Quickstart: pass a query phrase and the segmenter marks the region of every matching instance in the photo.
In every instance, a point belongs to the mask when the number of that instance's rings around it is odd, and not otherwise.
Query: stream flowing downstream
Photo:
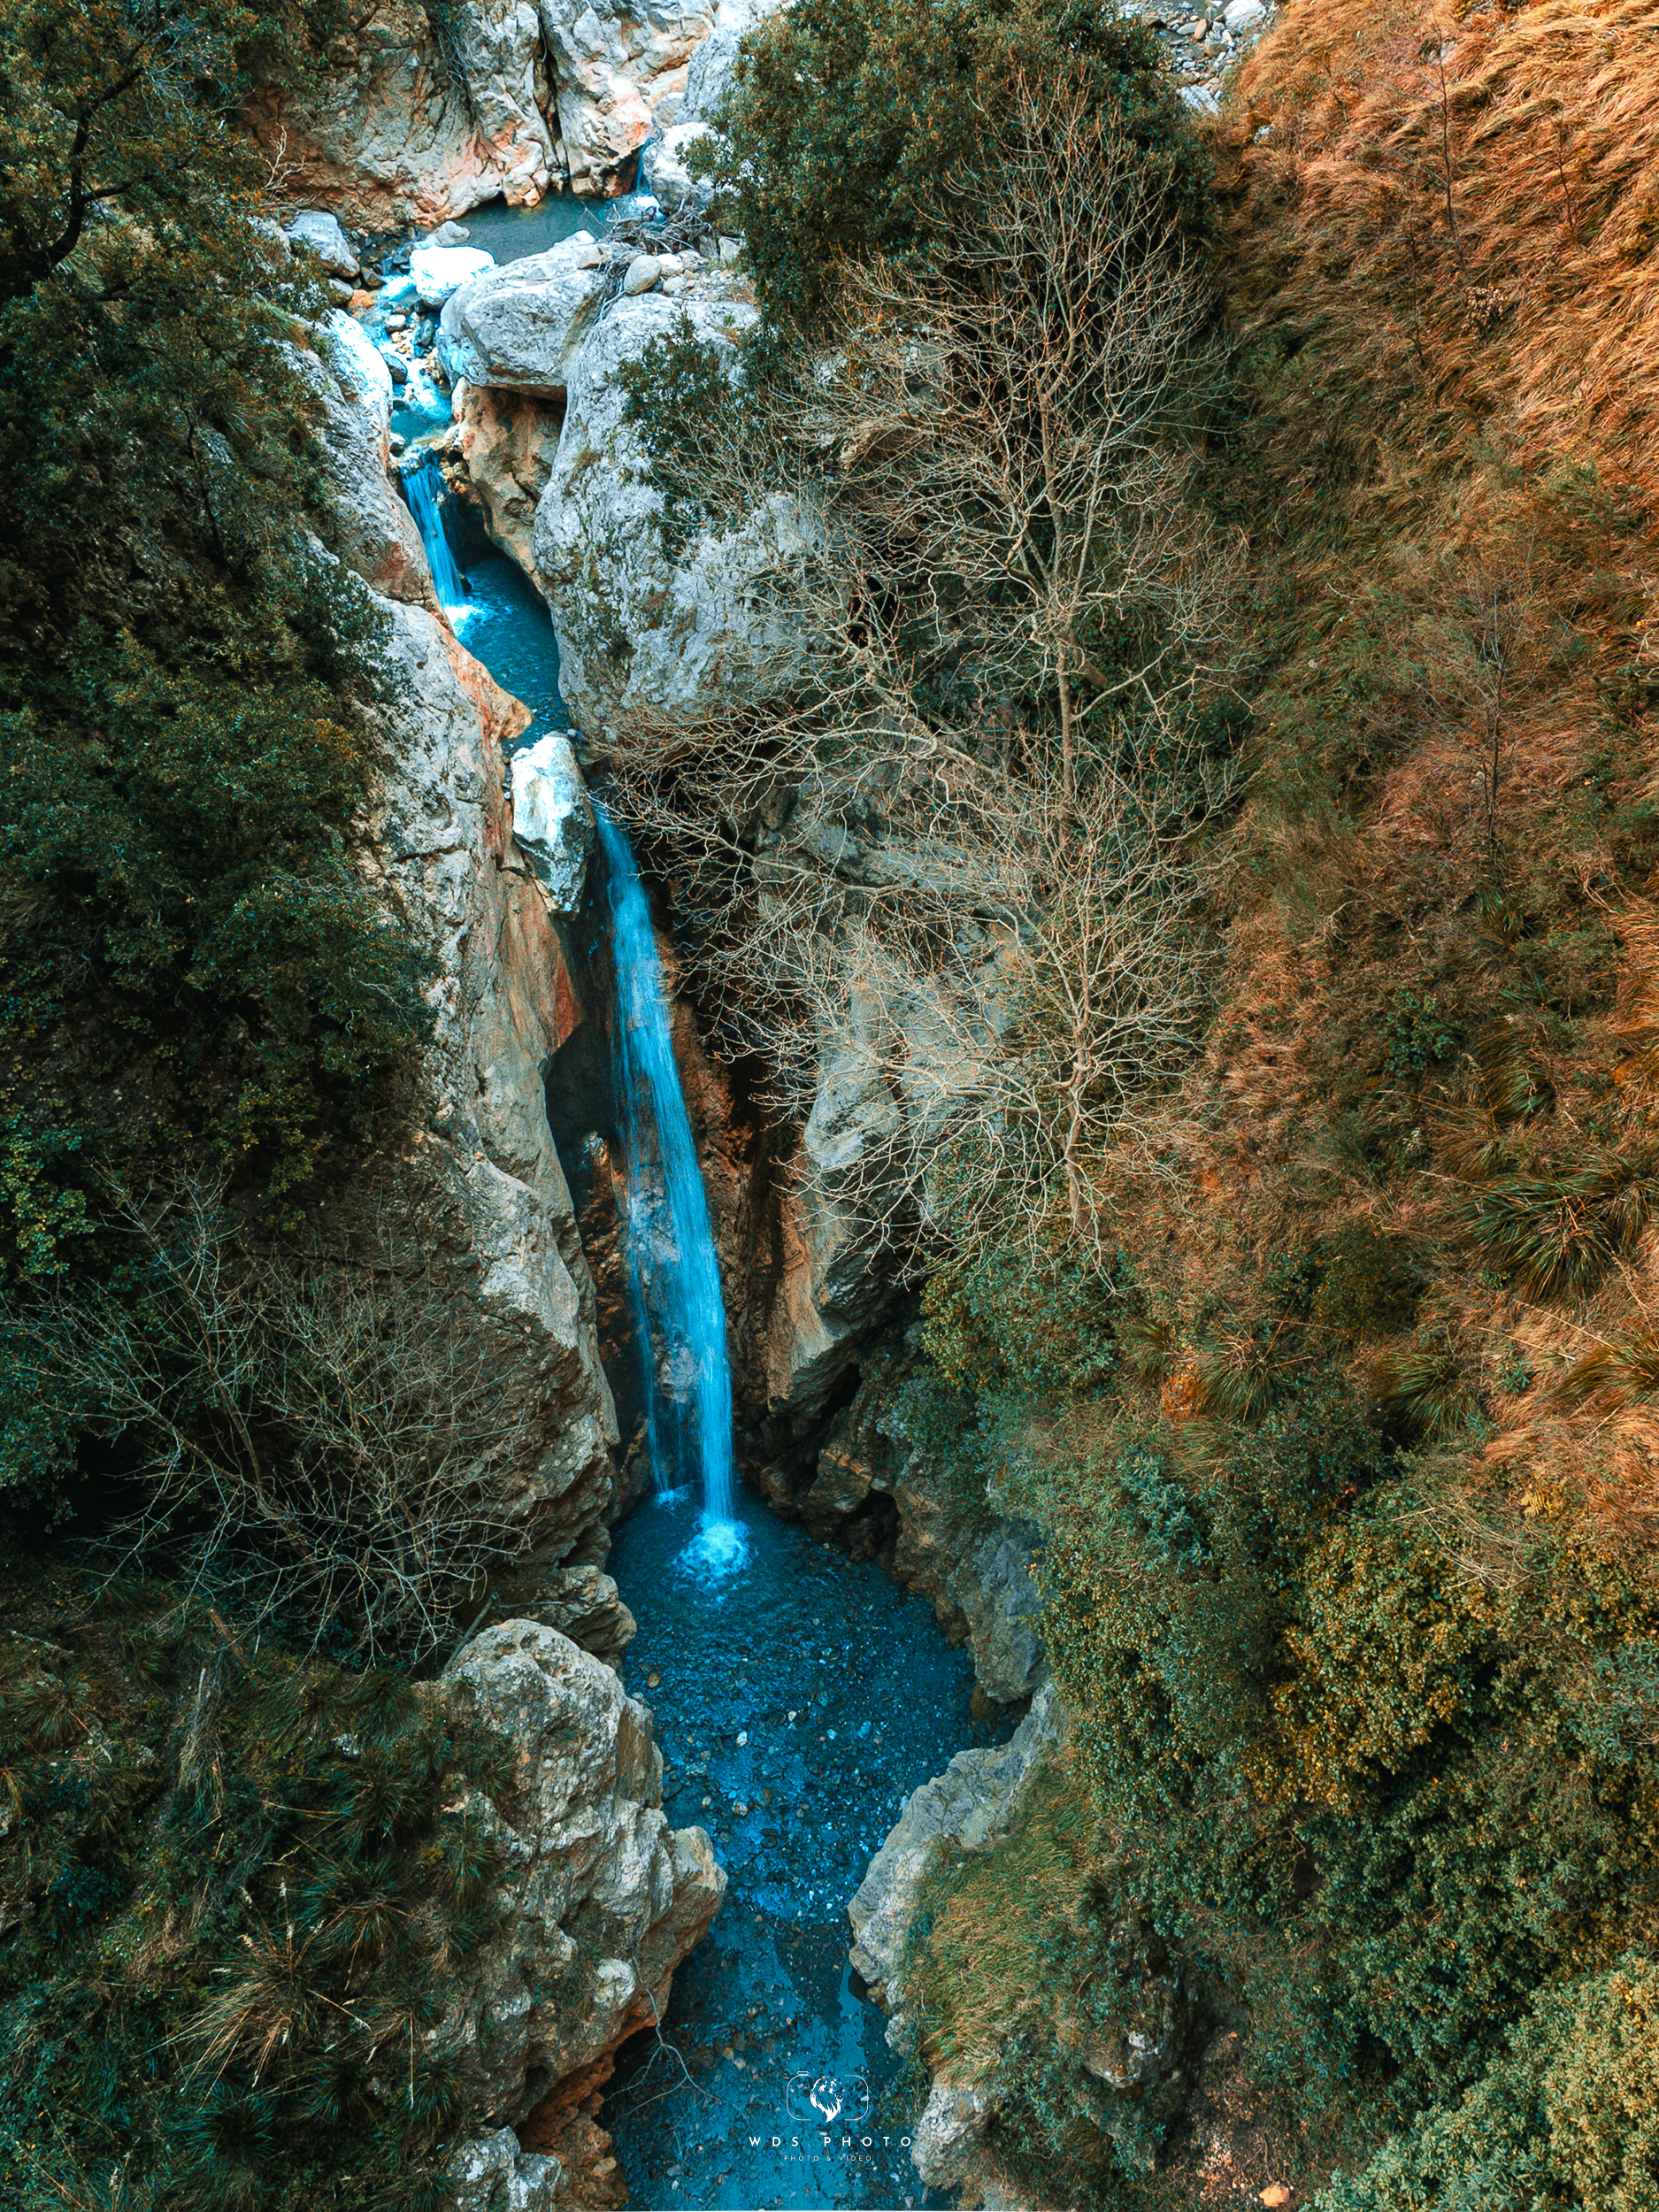
[[[717,1255],[670,1033],[649,907],[623,833],[599,811],[603,875],[588,894],[595,917],[608,931],[619,1002],[609,1010],[618,1134],[627,1155],[629,1269],[648,1349],[645,1389],[656,1493],[616,1529],[609,1567],[640,1625],[621,1666],[625,1686],[654,1711],[670,1823],[707,1828],[730,1882],[711,1932],[677,1972],[664,2020],[624,2047],[603,2114],[640,2207],[917,2208],[947,2201],[921,2187],[909,2154],[915,2106],[902,2092],[883,2015],[851,1973],[847,1907],[874,1851],[910,1793],[962,1748],[1006,1738],[1010,1727],[975,1722],[969,1655],[947,1643],[926,1601],[778,1519],[733,1478],[731,1388]],[[433,498],[414,509],[458,603],[452,611],[467,648],[536,714],[519,743],[567,720],[557,695],[557,656],[549,611],[514,565],[484,540],[475,520]]]

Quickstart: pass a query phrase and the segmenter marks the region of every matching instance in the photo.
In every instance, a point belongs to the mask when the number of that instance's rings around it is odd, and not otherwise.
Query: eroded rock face
[[[360,326],[349,315],[335,311],[316,332],[315,349],[292,348],[289,356],[319,403],[313,427],[314,449],[327,481],[337,549],[343,561],[375,589],[394,599],[437,611],[438,603],[419,529],[387,477],[392,386],[390,371]]]
[[[534,199],[549,188],[558,166],[545,111],[551,92],[541,49],[540,19],[528,0],[472,0],[444,12],[442,38],[419,0],[373,0],[331,49],[319,88],[304,105],[280,86],[264,87],[250,104],[248,119],[296,197],[325,204],[355,227],[382,230],[436,222],[503,193],[513,204]]]
[[[1051,1685],[1045,1685],[1008,1745],[957,1753],[945,1774],[922,1786],[908,1801],[899,1820],[876,1854],[849,1909],[853,1933],[851,1964],[893,2011],[902,2006],[899,1969],[921,1885],[939,1854],[949,1848],[972,1851],[985,1848],[1009,1832],[1039,1765],[1064,1740],[1064,1717]]]
[[[663,2015],[674,1969],[709,1928],[726,1884],[703,1830],[670,1830],[661,1809],[661,1763],[647,1709],[625,1694],[615,1671],[551,1627],[518,1619],[488,1630],[467,1645],[442,1677],[440,1694],[452,1709],[503,1738],[514,1758],[513,1779],[498,1809],[481,1799],[465,1807],[494,1836],[504,1856],[497,1888],[509,1910],[502,1928],[452,1994],[436,2039],[457,2057],[471,2108],[485,2124],[457,2160],[457,2208],[496,2187],[520,2193],[502,2200],[539,2212],[566,2161],[537,2147],[602,2085],[611,2056],[627,2036]],[[594,2201],[580,2174],[568,2174],[562,2202]]]
[[[434,955],[439,974],[428,991],[436,1022],[425,1067],[430,1115],[411,1165],[449,1191],[465,1223],[480,1302],[503,1326],[503,1354],[520,1368],[526,1401],[536,1407],[535,1440],[511,1478],[509,1507],[537,1564],[603,1560],[607,1548],[615,1419],[594,1333],[592,1295],[566,1185],[545,1115],[543,1071],[581,1015],[565,949],[540,885],[511,855],[510,818],[503,781],[502,741],[523,727],[528,712],[498,688],[439,619],[420,611],[388,606],[388,697],[378,708],[386,757],[364,826],[359,864],[416,941]]]
[[[563,403],[461,381],[451,394],[457,449],[472,484],[482,504],[490,535],[546,596],[544,585],[534,565],[533,541],[535,510],[553,469],[563,418]]]
[[[567,405],[554,467],[536,513],[533,556],[553,609],[561,660],[561,687],[576,725],[597,752],[642,717],[673,719],[724,702],[759,699],[787,680],[799,662],[800,639],[757,603],[754,588],[802,526],[788,502],[775,498],[728,534],[701,533],[672,554],[664,545],[662,495],[642,478],[645,457],[626,417],[618,369],[688,323],[695,334],[731,351],[731,338],[757,319],[755,308],[731,300],[671,299],[657,292],[618,301],[599,322],[570,369]]]
[[[263,87],[249,105],[248,119],[296,196],[326,206],[353,226],[374,231],[437,222],[503,195],[511,205],[531,203],[567,183],[577,194],[605,197],[626,188],[659,108],[674,120],[692,58],[717,20],[712,8],[682,9],[655,0],[624,10],[611,0],[582,5],[572,0],[472,0],[437,12],[411,0],[372,0],[330,49],[320,89],[302,103],[282,86]]]

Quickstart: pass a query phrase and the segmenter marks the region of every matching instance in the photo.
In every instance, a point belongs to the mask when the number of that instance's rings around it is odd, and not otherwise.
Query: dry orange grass
[[[1418,1321],[1455,1348],[1486,1409],[1490,1441],[1471,1457],[1471,1513],[1580,1523],[1590,1543],[1659,1549],[1659,1388],[1648,1396],[1641,1347],[1659,1338],[1659,1240],[1651,1233],[1585,1294],[1529,1302],[1499,1284],[1459,1225],[1487,1154],[1547,1175],[1603,1148],[1641,1148],[1659,1125],[1659,940],[1641,848],[1618,826],[1638,802],[1659,799],[1659,671],[1648,637],[1659,504],[1659,9],[1627,4],[1456,7],[1406,0],[1294,0],[1239,76],[1217,132],[1225,277],[1232,327],[1256,409],[1245,469],[1231,484],[1262,579],[1255,706],[1261,769],[1233,881],[1226,982],[1205,1061],[1167,1125],[1177,1179],[1145,1194],[1139,1224],[1184,1377],[1196,1335],[1250,1326],[1265,1263],[1355,1224],[1413,1239],[1431,1275]],[[1439,992],[1460,1036],[1455,1061],[1405,1081],[1384,1066],[1377,1033],[1400,987]],[[1494,1115],[1486,1064],[1509,1037],[1549,1087],[1549,1111],[1521,1125]],[[1388,1347],[1351,1344],[1356,1383],[1386,1368]]]
[[[1295,298],[1301,314],[1341,316],[1380,299],[1390,311],[1356,334],[1377,370],[1397,373],[1406,356],[1474,415],[1507,421],[1528,460],[1566,450],[1593,457],[1610,480],[1659,492],[1659,454],[1651,437],[1659,385],[1659,11],[1630,0],[1578,6],[1558,0],[1520,9],[1302,0],[1240,72],[1237,97],[1248,114],[1272,121],[1271,139],[1240,151],[1240,181],[1252,198],[1291,189],[1301,198],[1301,257],[1276,271],[1278,299]]]

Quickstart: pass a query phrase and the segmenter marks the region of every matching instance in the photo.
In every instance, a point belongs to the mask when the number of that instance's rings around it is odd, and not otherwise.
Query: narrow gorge
[[[697,0],[691,12],[504,0],[15,0],[0,46],[0,2202],[20,2212],[686,2212],[982,2207],[989,2212],[1659,2212],[1659,815],[1653,393],[1659,88],[1636,0]]]

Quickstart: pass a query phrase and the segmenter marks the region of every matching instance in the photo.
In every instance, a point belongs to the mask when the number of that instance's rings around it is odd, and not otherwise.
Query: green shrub
[[[1560,2212],[1651,2212],[1659,2205],[1659,1970],[1649,1957],[1632,1952],[1613,1967],[1548,1993],[1478,2081],[1459,2101],[1437,2103],[1357,2174],[1338,2177],[1314,2200],[1320,2212],[1527,2212],[1535,2207]]]
[[[936,188],[949,171],[974,171],[995,158],[995,125],[1018,74],[1045,82],[1080,71],[1094,102],[1116,106],[1163,188],[1194,227],[1205,220],[1202,166],[1182,110],[1161,81],[1162,57],[1152,32],[1100,0],[800,0],[748,35],[725,124],[731,146],[716,168],[724,221],[742,233],[758,293],[773,326],[808,329],[843,257],[860,253],[923,254],[939,238],[941,210]]]
[[[1408,1079],[1420,1076],[1431,1066],[1448,1059],[1455,1049],[1455,1036],[1443,1017],[1437,996],[1402,987],[1396,993],[1380,1030],[1387,1071],[1393,1078]]]

